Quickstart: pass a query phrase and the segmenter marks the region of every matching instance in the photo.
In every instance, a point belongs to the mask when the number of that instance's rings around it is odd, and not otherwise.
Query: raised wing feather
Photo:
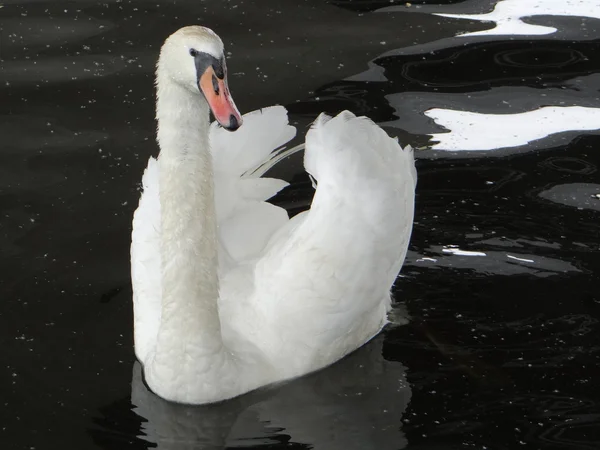
[[[234,266],[258,256],[274,233],[288,221],[287,211],[264,202],[289,184],[282,180],[270,178],[261,178],[251,173],[269,158],[272,153],[285,144],[295,136],[297,130],[288,124],[287,112],[283,106],[275,106],[245,114],[243,125],[234,134],[213,123],[210,130],[210,142],[214,169],[215,199],[219,231],[221,272],[225,272]]]

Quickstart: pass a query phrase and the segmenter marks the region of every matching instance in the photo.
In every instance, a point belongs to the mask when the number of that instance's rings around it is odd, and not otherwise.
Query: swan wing
[[[251,302],[257,312],[260,338],[259,345],[275,364],[281,363],[288,376],[294,376],[326,366],[362,345],[381,330],[386,321],[391,300],[390,291],[404,261],[412,229],[416,178],[413,150],[409,147],[402,149],[398,143],[368,118],[355,116],[346,111],[333,118],[321,114],[307,134],[305,154],[305,168],[317,181],[317,188],[310,210],[295,217],[279,230],[256,265],[254,272],[254,296]]]
[[[134,312],[134,330],[135,350],[138,360],[144,362],[148,353],[155,342],[160,322],[161,306],[161,277],[160,234],[160,209],[158,180],[159,176],[157,160],[151,157],[145,170],[142,180],[143,191],[133,219],[132,240],[130,249]]]
[[[288,123],[287,111],[281,106],[275,106],[247,113],[243,117],[243,124],[234,134],[213,123],[210,129],[210,143],[213,160],[216,210],[219,230],[221,272],[226,271],[244,261],[250,260],[259,255],[273,234],[289,220],[285,210],[265,202],[288,184],[282,180],[270,178],[261,178],[255,170],[270,159],[275,151],[290,141],[296,135],[296,129]]]

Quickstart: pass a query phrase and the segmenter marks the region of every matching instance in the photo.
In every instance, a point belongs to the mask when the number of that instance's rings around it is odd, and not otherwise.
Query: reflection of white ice
[[[491,13],[483,14],[460,14],[438,13],[437,15],[446,17],[496,22],[496,27],[486,30],[462,34],[462,36],[491,35],[545,35],[557,32],[556,28],[525,23],[521,20],[526,17],[539,16],[575,16],[595,18],[600,18],[600,0],[505,0],[499,2]]]
[[[596,108],[574,106],[568,107],[557,107],[551,106],[516,114],[483,114],[474,112],[443,109],[430,109],[424,113],[438,124],[450,130],[450,132],[432,134],[433,140],[438,142],[431,147],[437,150],[461,151],[472,150],[489,150],[521,146],[533,141],[561,132],[569,131],[600,130],[600,109]]]
[[[445,247],[437,246],[432,246],[423,250],[430,256],[426,257],[413,252],[408,253],[406,265],[433,269],[450,268],[458,270],[469,270],[488,275],[507,276],[525,274],[533,275],[542,278],[564,273],[581,272],[574,264],[554,258],[526,253],[522,253],[493,250],[487,250],[483,252],[448,253]],[[480,253],[479,257],[473,259],[474,253]]]
[[[582,209],[586,209],[600,211],[600,185],[589,183],[571,183],[567,184],[557,185],[539,193],[540,197],[551,201],[557,203]]]
[[[472,251],[462,250],[459,248],[452,246],[448,246],[450,247],[444,247],[441,252],[460,256],[486,256],[486,253],[477,251]]]
[[[521,258],[508,254],[506,254],[507,258],[522,262],[532,263],[536,262],[532,259]]]

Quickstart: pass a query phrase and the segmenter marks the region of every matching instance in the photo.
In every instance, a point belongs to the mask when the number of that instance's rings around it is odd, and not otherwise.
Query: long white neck
[[[161,321],[153,361],[154,378],[186,377],[186,371],[195,371],[204,359],[209,366],[223,349],[218,309],[217,241],[212,166],[208,137],[209,125],[209,112],[205,99],[171,81],[159,68],[157,76],[157,102],[158,140],[161,151],[158,160],[161,219],[162,296]]]

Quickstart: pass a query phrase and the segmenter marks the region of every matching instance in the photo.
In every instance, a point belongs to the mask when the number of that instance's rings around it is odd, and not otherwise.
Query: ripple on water
[[[9,61],[4,63],[2,73],[7,85],[14,86],[34,83],[39,86],[51,83],[69,82],[109,76],[125,70],[144,73],[148,71],[137,62],[138,55],[131,55],[114,56],[108,55],[83,55],[56,57],[39,58],[35,61]]]
[[[15,18],[9,18],[3,19],[3,52],[5,58],[14,52],[16,56],[24,56],[20,53],[24,47],[40,46],[45,49],[49,49],[79,42],[96,35],[104,33],[115,27],[110,21],[100,20],[81,14],[75,18],[54,17],[22,16]]]

